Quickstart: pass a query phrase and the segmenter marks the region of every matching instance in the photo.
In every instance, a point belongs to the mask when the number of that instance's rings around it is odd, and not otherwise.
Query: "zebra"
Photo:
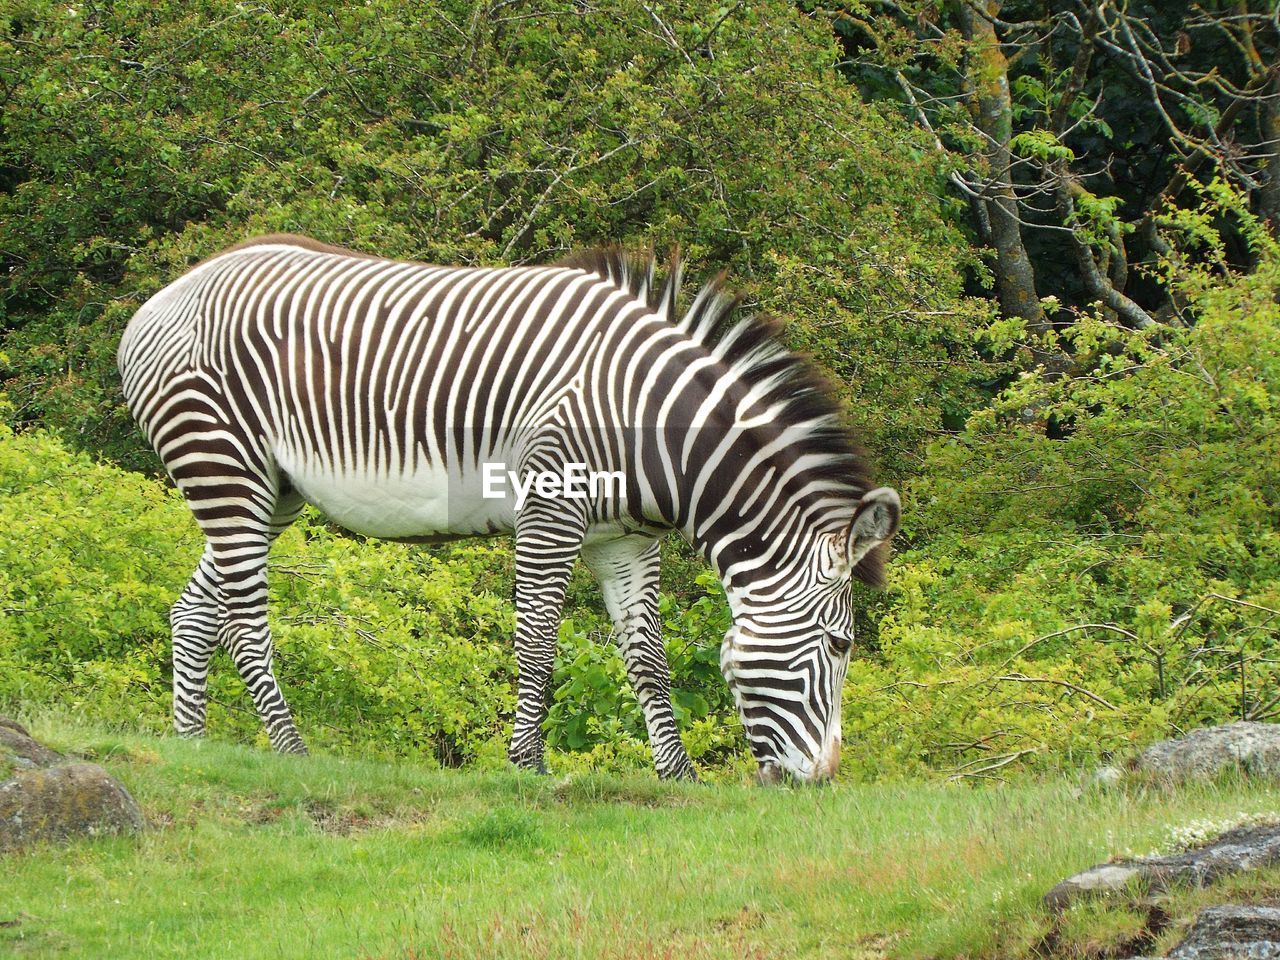
[[[341,527],[370,537],[419,542],[514,533],[517,699],[508,756],[519,767],[545,771],[543,725],[566,583],[579,556],[597,579],[625,667],[643,713],[658,776],[696,778],[675,721],[658,609],[659,542],[672,529],[679,531],[720,576],[732,617],[719,657],[762,781],[828,779],[837,769],[841,731],[840,696],[853,638],[853,580],[882,586],[886,547],[898,528],[901,502],[894,489],[878,487],[830,389],[807,361],[783,348],[776,321],[744,314],[718,274],[678,313],[683,265],[674,253],[658,287],[655,257],[612,248],[591,249],[550,265],[495,268],[436,266],[369,255],[286,233],[251,239],[204,260],[148,300],[129,321],[117,359],[127,406],[190,507],[206,541],[195,571],[171,610],[174,726],[184,736],[204,733],[209,659],[219,645],[229,652],[277,751],[307,752],[273,671],[273,643],[267,620],[267,555],[272,543],[311,503]],[[486,488],[496,463],[520,479],[582,466],[626,480],[610,496],[527,482],[524,503]]]

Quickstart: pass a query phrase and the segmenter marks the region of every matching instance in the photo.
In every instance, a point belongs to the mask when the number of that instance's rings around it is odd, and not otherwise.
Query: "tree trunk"
[[[1099,267],[1092,248],[1079,230],[1072,228],[1070,241],[1081,275],[1090,294],[1121,319],[1127,325],[1138,330],[1147,329],[1155,325],[1155,320],[1135,302],[1123,293],[1123,282],[1127,275],[1127,267],[1121,269],[1113,266],[1122,280],[1121,284],[1116,284],[1108,273]],[[1059,213],[1064,224],[1071,225],[1075,220],[1074,196],[1082,189],[1063,165],[1056,170],[1055,196]],[[1117,230],[1113,235],[1117,246],[1112,258],[1123,262],[1123,247],[1120,243],[1120,234]]]
[[[1265,220],[1273,236],[1280,238],[1280,80],[1273,80],[1271,85],[1273,96],[1260,104],[1263,147],[1267,154],[1267,164],[1264,180],[1259,191],[1258,203],[1260,216]]]
[[[992,20],[1000,13],[1001,0],[960,0],[959,16],[964,36],[971,44],[966,60],[966,78],[972,93],[970,107],[976,128],[985,136],[986,182],[982,193],[995,252],[997,293],[1003,312],[1026,320],[1030,331],[1036,333],[1046,331],[1048,324],[1037,293],[1034,271],[1023,241],[1012,177],[1012,107],[1008,77],[1008,62],[1002,51]]]

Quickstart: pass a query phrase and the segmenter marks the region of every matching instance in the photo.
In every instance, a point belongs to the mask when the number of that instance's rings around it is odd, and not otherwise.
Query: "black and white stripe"
[[[654,260],[637,263],[617,251],[596,251],[552,266],[499,269],[445,268],[365,256],[298,237],[272,236],[242,244],[195,267],[145,304],[126,329],[118,357],[129,407],[186,498],[209,543],[173,613],[175,724],[185,734],[203,731],[208,660],[218,643],[229,649],[278,750],[305,750],[274,676],[266,607],[266,556],[271,543],[309,501],[355,532],[403,541],[515,533],[519,693],[510,754],[517,765],[542,767],[542,722],[565,586],[579,554],[600,581],[627,669],[643,708],[660,775],[687,778],[694,771],[676,731],[657,611],[658,537],[676,527],[707,557],[725,584],[734,620],[720,657],[762,771],[816,779],[834,772],[839,746],[839,697],[851,636],[850,579],[880,580],[882,544],[896,531],[900,506],[891,489],[872,490],[862,459],[826,390],[806,365],[779,346],[776,327],[757,319],[731,320],[733,303],[714,281],[677,317],[680,265],[672,263],[662,290],[653,290]],[[521,476],[574,463],[626,477],[626,496],[567,499],[534,493],[518,512],[513,500],[482,497],[485,463],[501,463]]]

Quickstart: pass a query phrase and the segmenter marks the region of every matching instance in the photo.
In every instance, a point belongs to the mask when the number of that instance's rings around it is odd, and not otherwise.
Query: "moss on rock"
[[[15,849],[35,842],[68,840],[76,837],[139,832],[146,825],[139,807],[123,786],[97,764],[74,763],[56,767],[22,771],[0,785],[0,851]]]

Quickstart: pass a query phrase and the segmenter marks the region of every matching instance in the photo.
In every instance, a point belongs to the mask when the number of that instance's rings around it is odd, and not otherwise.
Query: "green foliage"
[[[1038,323],[1034,297],[1056,297],[1051,322],[1066,323],[1074,309],[1093,309],[1104,283],[1127,298],[1128,323],[1135,323],[1135,306],[1154,318],[1171,306],[1166,288],[1141,281],[1163,254],[1152,221],[1166,202],[1185,203],[1194,187],[1220,175],[1250,194],[1258,215],[1280,223],[1275,124],[1269,69],[1280,53],[1280,32],[1272,4],[1258,0],[1203,5],[1189,0],[1087,0],[1071,5],[1045,0],[1001,0],[992,4],[908,0],[879,4],[848,0],[828,5],[848,53],[841,66],[870,101],[899,103],[903,114],[930,129],[935,151],[952,153],[958,181],[966,182],[970,228],[989,247],[1003,307]],[[1076,241],[1097,249],[1072,255]]]
[[[854,664],[846,694],[846,753],[863,772],[892,774],[928,766],[975,774],[1011,758],[1042,765],[1088,760],[1178,730],[1236,718],[1265,719],[1278,715],[1277,627],[1280,617],[1280,312],[1273,293],[1280,282],[1280,248],[1248,214],[1233,192],[1215,185],[1204,208],[1171,217],[1174,235],[1199,245],[1198,267],[1178,253],[1165,269],[1190,325],[1136,333],[1094,317],[1083,317],[1063,334],[1084,374],[1056,379],[1028,374],[970,421],[965,433],[932,446],[928,469],[912,483],[906,519],[909,548],[898,557],[877,660]],[[1230,273],[1210,220],[1236,216],[1260,259],[1254,274]],[[1043,429],[1049,418],[1058,424],[1059,440]]]
[[[622,660],[607,646],[607,630],[598,618],[577,614],[565,618],[560,631],[561,641],[556,662],[557,675],[566,678],[552,694],[547,727],[548,744],[576,751],[589,751],[595,759],[617,760],[619,750],[643,760],[647,737],[643,714],[627,680]],[[722,762],[741,748],[740,729],[732,698],[719,670],[719,644],[730,625],[728,608],[714,574],[704,570],[696,576],[697,598],[679,599],[663,593],[660,603],[667,654],[673,678],[672,706],[690,757],[703,764]]]
[[[1163,269],[1188,324],[1140,333],[1085,315],[1060,335],[1078,365],[1072,377],[1026,374],[969,419],[965,430],[931,445],[926,469],[909,485],[905,537],[887,597],[866,600],[880,627],[870,651],[850,664],[844,707],[846,775],[891,778],[918,771],[982,777],[1018,766],[1054,767],[1089,762],[1183,728],[1240,717],[1264,719],[1278,715],[1276,625],[1280,619],[1279,424],[1280,398],[1280,249],[1228,188],[1210,184],[1201,208],[1171,214],[1165,222],[1176,250]],[[311,741],[342,751],[500,766],[513,697],[509,552],[486,544],[431,551],[348,540],[309,515],[282,538],[272,558],[272,597],[282,680]],[[9,535],[0,544],[0,700],[72,706],[96,717],[162,730],[169,718],[167,609],[199,553],[199,539],[180,499],[155,482],[70,452],[48,434],[0,437],[0,520]],[[644,723],[589,580],[580,574],[570,586],[571,607],[562,629],[547,733],[560,769],[647,767]],[[678,719],[690,751],[704,767],[733,775],[744,766],[738,722],[716,664],[728,614],[713,577],[672,550],[679,596],[664,593],[661,605]],[[241,684],[226,664],[213,672],[213,729],[263,741]],[[1260,264],[1253,274],[1231,273],[1216,222],[1236,217]],[[991,325],[982,336],[993,349],[1011,349],[1026,335],[1017,323]]]
[[[1053,132],[1041,129],[1035,129],[1015,134],[1010,141],[1010,149],[1018,155],[1046,162],[1057,161],[1073,161],[1075,156],[1072,150],[1063,144]]]
[[[5,427],[0,429],[0,516],[6,534],[0,541],[0,664],[0,698],[26,703],[58,699],[75,705],[78,691],[87,691],[110,712],[112,705],[126,703],[126,715],[139,713],[136,703],[151,704],[166,696],[159,688],[156,664],[162,660],[168,608],[181,586],[182,569],[198,557],[195,529],[181,517],[185,507],[155,481],[92,464],[86,459],[69,454],[54,438],[42,434],[16,438]]]
[[[1074,214],[1068,221],[1068,225],[1078,229],[1085,240],[1116,254],[1117,236],[1132,233],[1135,228],[1133,224],[1123,222],[1116,214],[1122,203],[1121,198],[1114,196],[1105,197],[1099,196],[1076,184],[1071,191],[1074,204]]]
[[[230,5],[218,0],[80,6],[17,0],[0,17],[0,377],[10,386],[0,416],[26,433],[0,432],[0,701],[66,706],[102,720],[160,730],[170,722],[167,610],[196,561],[201,542],[182,502],[160,484],[67,449],[87,450],[144,471],[156,465],[118,401],[113,358],[120,331],[138,305],[197,260],[251,233],[288,229],[384,254],[458,263],[536,262],[591,243],[682,244],[693,263],[730,267],[750,306],[790,318],[792,343],[818,356],[855,407],[888,482],[907,483],[904,543],[887,597],[860,597],[865,654],[851,664],[844,705],[846,773],[875,778],[924,771],[973,776],[1083,762],[1201,722],[1277,715],[1275,644],[1280,605],[1278,263],[1275,242],[1222,183],[1202,185],[1203,204],[1163,215],[1174,253],[1135,269],[1181,323],[1138,334],[1072,307],[1088,302],[1054,232],[1034,251],[1046,310],[1074,322],[1032,345],[1026,325],[964,295],[964,279],[985,269],[953,225],[963,210],[944,190],[952,158],[899,116],[900,79],[937,93],[926,109],[947,146],[982,153],[956,87],[969,51],[939,3],[909,4],[906,20],[850,3],[845,39],[870,38],[877,66],[859,74],[883,101],[866,105],[833,69],[841,54],[824,19],[777,0],[748,6],[539,4],[535,17],[521,4]],[[281,679],[310,742],[342,752],[500,766],[514,697],[510,552],[484,544],[432,551],[347,540],[310,514],[283,537],[272,560],[272,604]],[[1122,141],[1147,162],[1073,193],[1076,235],[1111,253],[1170,173],[1164,132],[1143,118],[1143,99],[1102,59],[1074,94],[1065,45],[1013,68],[1010,149],[1040,169],[1113,154]],[[577,573],[560,638],[548,726],[554,767],[648,767],[644,720],[612,645],[593,582]],[[718,587],[687,549],[669,544],[661,609],[682,735],[702,767],[732,778],[745,767],[738,722],[716,662],[728,615]],[[242,684],[223,660],[212,675],[212,729],[264,742]],[[1013,373],[1062,346],[1075,366],[1060,377]],[[1047,123],[1070,96],[1070,134]],[[508,825],[476,825],[501,841]],[[1237,273],[1243,246],[1255,273]]]
[[[970,409],[968,326],[986,307],[962,297],[962,267],[974,258],[934,197],[944,171],[892,108],[865,106],[832,67],[838,54],[825,19],[805,16],[781,0],[718,11],[692,2],[583,8],[570,0],[494,11],[475,3],[408,5],[392,0],[353,4],[230,5],[220,0],[136,0],[83,7],[44,0],[17,0],[0,19],[0,275],[0,326],[9,358],[0,371],[18,405],[19,425],[56,427],[74,444],[143,470],[155,467],[117,401],[113,357],[120,330],[141,302],[195,261],[253,233],[286,229],[376,252],[448,263],[530,262],[599,242],[682,246],[697,270],[728,266],[753,303],[796,321],[797,338],[831,364],[894,466],[920,446],[942,411]]]
[[[990,405],[971,414],[964,431],[931,444],[926,467],[907,489],[906,546],[894,564],[889,595],[865,600],[880,632],[850,667],[844,706],[846,776],[895,777],[917,771],[986,777],[1017,766],[1055,767],[1087,762],[1188,727],[1240,717],[1267,719],[1280,713],[1276,648],[1280,587],[1279,461],[1280,439],[1280,249],[1228,188],[1213,184],[1200,207],[1165,218],[1175,251],[1163,269],[1188,324],[1140,333],[1085,315],[1060,335],[1078,365],[1073,376],[1023,375]],[[355,542],[308,515],[281,539],[272,558],[272,598],[282,680],[311,742],[346,752],[501,766],[513,698],[509,552],[487,544],[432,551]],[[0,701],[65,705],[99,718],[163,730],[169,718],[167,610],[200,552],[199,538],[182,502],[158,483],[70,452],[49,434],[0,435],[0,608]],[[578,575],[561,635],[547,732],[560,769],[648,767],[644,722],[588,578]],[[714,578],[673,549],[676,593],[663,593],[661,605],[678,719],[691,754],[706,768],[734,777],[744,766],[738,722],[716,663],[728,615]],[[263,735],[238,678],[225,663],[213,672],[211,726],[260,743]],[[1215,223],[1234,217],[1259,261],[1253,274],[1232,273]],[[1027,335],[1019,323],[996,323],[981,334],[993,350],[1012,349]]]

